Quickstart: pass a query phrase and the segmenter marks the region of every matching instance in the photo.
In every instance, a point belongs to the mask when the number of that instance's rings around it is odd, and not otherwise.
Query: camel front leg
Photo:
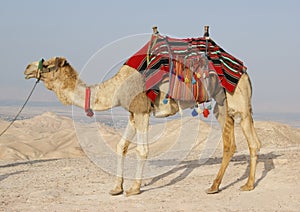
[[[136,130],[134,126],[133,115],[131,114],[125,131],[124,134],[121,139],[117,146],[117,177],[115,187],[109,193],[112,195],[118,195],[123,193],[123,182],[124,164],[124,157],[125,157],[128,150],[129,145],[131,141],[134,137],[136,133]]]
[[[148,132],[149,118],[149,114],[137,114],[139,115],[135,115],[135,124],[137,131],[137,146],[136,150],[137,160],[137,168],[136,173],[135,180],[131,188],[126,191],[126,196],[136,195],[141,193],[141,189],[140,191],[142,181],[144,165],[148,156],[149,149],[148,146]]]

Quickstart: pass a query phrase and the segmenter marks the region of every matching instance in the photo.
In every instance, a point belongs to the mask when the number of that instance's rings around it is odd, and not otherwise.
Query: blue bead
[[[168,99],[165,98],[163,101],[164,104],[167,104],[168,103]]]

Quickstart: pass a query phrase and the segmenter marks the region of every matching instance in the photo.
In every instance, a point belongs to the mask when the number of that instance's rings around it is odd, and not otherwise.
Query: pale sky
[[[99,72],[84,73],[84,78],[87,83],[94,83],[96,78],[100,78],[108,70],[100,70],[104,67],[112,67],[119,59],[130,55],[142,45],[147,36],[137,36],[137,34],[152,33],[152,25],[157,25],[161,34],[183,38],[203,36],[203,25],[209,25],[211,38],[227,51],[244,62],[248,68],[248,72],[252,80],[253,90],[253,112],[300,112],[300,69],[298,63],[300,44],[300,1],[296,0],[260,0],[244,1],[240,0],[214,1],[190,0],[172,1],[155,0],[147,1],[138,0],[134,1],[60,0],[43,1],[39,0],[0,0],[0,62],[1,66],[0,91],[0,103],[6,100],[24,100],[34,83],[34,80],[24,80],[23,71],[30,62],[38,60],[42,57],[46,59],[55,56],[65,56],[79,73],[91,57],[101,48],[111,49],[109,43],[115,42],[117,47],[122,46],[122,51],[115,50],[106,55],[111,55],[112,59],[98,59],[106,65],[99,67]],[[57,101],[54,95],[40,84],[32,97],[32,101]],[[136,36],[137,43],[131,39],[128,46],[121,44],[127,36],[132,37]]]

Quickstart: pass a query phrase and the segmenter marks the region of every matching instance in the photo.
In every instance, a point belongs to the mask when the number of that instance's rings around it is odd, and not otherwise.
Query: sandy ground
[[[212,183],[220,165],[222,154],[222,146],[218,143],[213,154],[205,163],[199,163],[199,156],[205,146],[206,137],[202,134],[209,133],[209,126],[204,123],[200,123],[201,132],[188,156],[184,158],[172,169],[161,174],[144,180],[141,195],[126,197],[122,195],[118,196],[111,196],[107,193],[114,185],[114,175],[104,171],[88,159],[81,149],[71,119],[50,113],[46,113],[30,119],[16,122],[10,130],[0,138],[0,211],[299,211],[300,205],[300,130],[281,123],[269,122],[256,122],[255,126],[262,143],[262,147],[257,168],[256,187],[252,192],[241,192],[238,188],[245,183],[248,175],[248,166],[249,156],[246,143],[240,128],[236,126],[236,135],[237,151],[230,164],[221,185],[221,192],[213,195],[208,195],[204,192]],[[181,123],[175,120],[165,125],[164,131],[171,131],[150,145],[150,153],[153,157],[171,149],[175,146],[173,137],[178,137],[176,133],[177,125],[197,125],[194,118]],[[116,130],[100,125],[100,131],[112,150],[120,136]],[[156,134],[162,126],[154,126],[150,129]],[[0,120],[0,129],[4,129],[8,122]],[[126,180],[124,185],[125,189],[131,186],[132,180]],[[129,150],[129,158],[134,152],[134,146]],[[163,163],[156,169],[163,169]],[[190,140],[189,135],[183,139]],[[88,139],[92,140],[92,135]]]

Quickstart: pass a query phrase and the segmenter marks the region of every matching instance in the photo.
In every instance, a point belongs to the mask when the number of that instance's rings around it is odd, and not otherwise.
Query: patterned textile
[[[206,80],[209,72],[215,72],[218,76],[221,84],[228,92],[233,92],[241,76],[247,70],[241,61],[235,58],[226,52],[211,39],[206,40],[204,37],[196,38],[179,39],[166,37],[159,35],[152,35],[151,40],[135,54],[126,61],[125,64],[136,69],[144,75],[147,94],[151,100],[155,100],[156,96],[159,91],[159,85],[164,81],[169,80],[169,90],[167,93],[170,98],[189,101],[193,100],[199,103],[209,101],[209,95],[206,91]]]

